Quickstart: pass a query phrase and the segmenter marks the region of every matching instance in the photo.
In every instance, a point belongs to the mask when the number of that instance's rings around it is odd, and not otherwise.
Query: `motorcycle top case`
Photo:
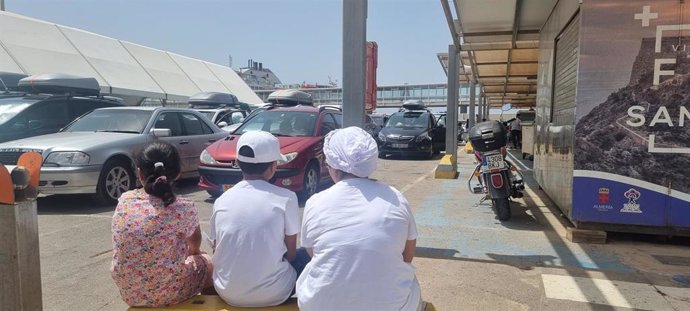
[[[500,149],[502,147],[506,146],[507,142],[507,130],[499,121],[484,121],[477,124],[470,129],[468,133],[469,139],[474,149],[481,152],[496,150]]]

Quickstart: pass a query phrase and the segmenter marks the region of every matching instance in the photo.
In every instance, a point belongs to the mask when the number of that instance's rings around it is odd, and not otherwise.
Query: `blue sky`
[[[247,60],[251,58],[272,69],[284,83],[327,83],[329,75],[341,85],[342,75],[342,0],[5,0],[7,10],[32,17],[86,30],[100,34],[221,64],[228,65],[228,54],[233,56],[233,67],[246,66]],[[410,83],[439,83],[447,80],[435,54],[446,51],[451,39],[440,2],[436,0],[369,0],[369,11],[367,23],[367,39],[375,41],[379,44],[378,85]]]

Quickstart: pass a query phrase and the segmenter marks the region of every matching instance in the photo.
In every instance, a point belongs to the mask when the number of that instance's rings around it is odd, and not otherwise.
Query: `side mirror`
[[[155,128],[151,130],[151,133],[156,137],[168,137],[172,136],[171,130],[169,129],[167,129]]]
[[[501,109],[503,111],[507,111],[512,109],[512,105],[509,103],[507,103],[503,105]]]
[[[28,127],[30,130],[34,130],[42,128],[44,124],[43,121],[37,120],[30,120],[28,123]]]
[[[218,123],[217,126],[222,128],[223,127],[229,126],[227,125],[229,124],[225,121],[222,121]]]

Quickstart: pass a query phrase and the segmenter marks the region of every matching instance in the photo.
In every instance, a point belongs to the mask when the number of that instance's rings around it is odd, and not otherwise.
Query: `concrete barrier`
[[[457,169],[456,162],[451,155],[444,155],[441,159],[435,171],[435,179],[456,179],[458,174]]]
[[[464,147],[465,152],[469,154],[473,153],[474,152],[472,144],[469,142],[467,142]]]

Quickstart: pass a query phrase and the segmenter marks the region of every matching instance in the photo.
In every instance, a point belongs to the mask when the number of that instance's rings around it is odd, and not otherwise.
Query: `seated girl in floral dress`
[[[136,158],[137,174],[144,188],[125,192],[120,198],[112,220],[113,247],[114,251],[111,272],[123,300],[131,306],[159,307],[179,303],[188,299],[205,289],[213,286],[211,257],[200,252],[201,236],[197,212],[193,202],[173,193],[173,181],[180,175],[180,155],[173,145],[163,142],[156,142],[146,147]]]

